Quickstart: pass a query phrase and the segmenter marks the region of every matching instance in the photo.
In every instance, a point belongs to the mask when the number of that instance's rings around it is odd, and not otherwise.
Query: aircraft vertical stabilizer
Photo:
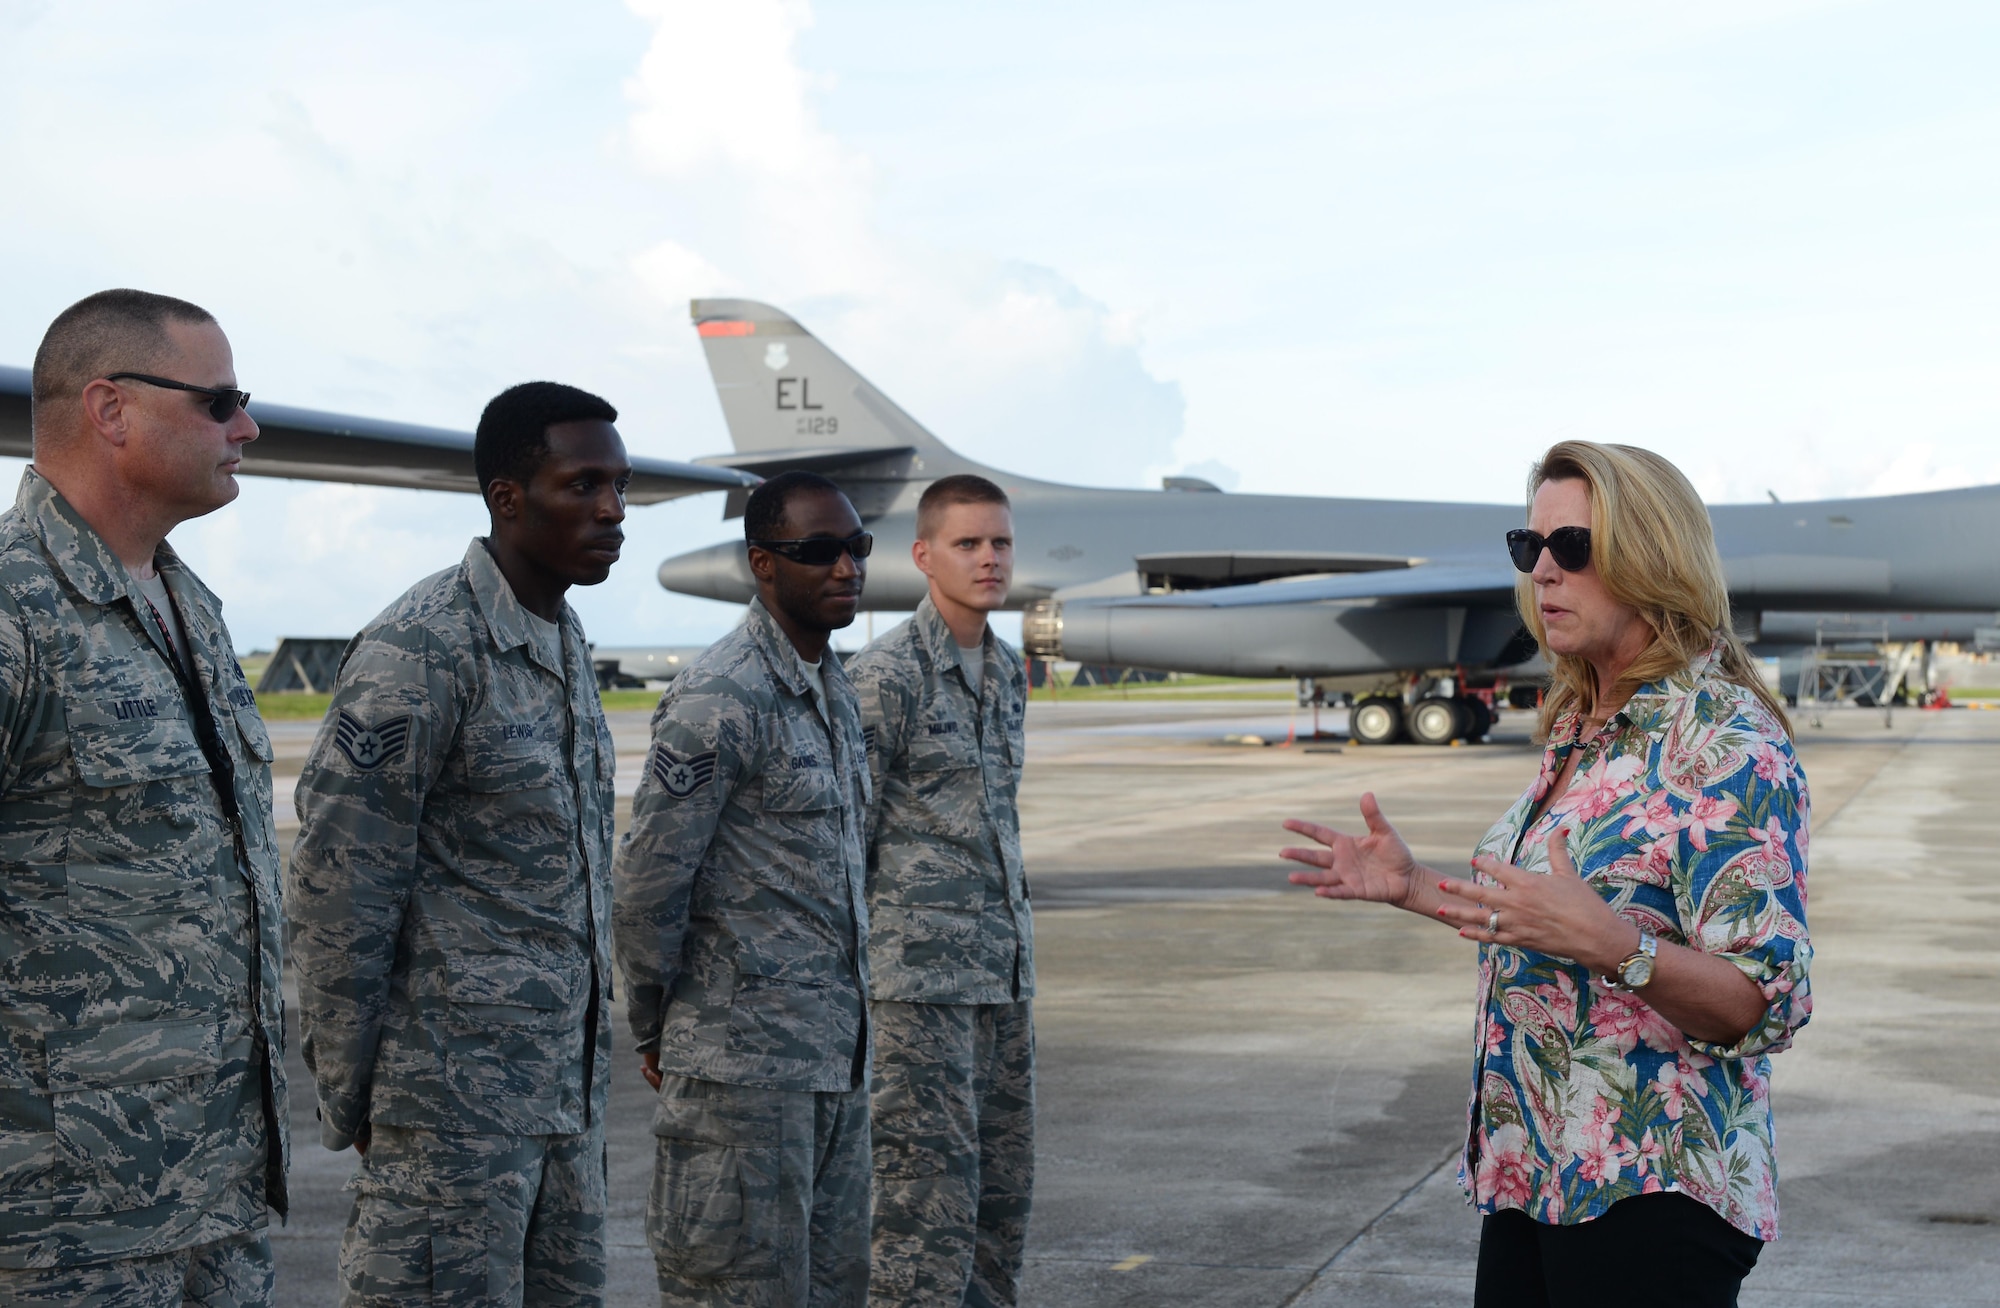
[[[702,460],[765,476],[796,467],[820,472],[838,482],[866,520],[882,514],[903,499],[906,486],[918,491],[936,477],[963,472],[1000,475],[955,453],[792,318],[774,307],[748,299],[693,300],[690,306],[736,453]],[[725,516],[740,515],[744,494],[731,494]]]
[[[774,307],[747,299],[692,300],[690,308],[718,393],[735,450],[742,455],[793,454],[810,450],[913,450],[925,455],[950,455],[941,442],[797,322]]]

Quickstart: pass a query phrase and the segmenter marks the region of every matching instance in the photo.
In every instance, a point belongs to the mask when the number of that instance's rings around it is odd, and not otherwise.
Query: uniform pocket
[[[913,969],[988,972],[999,962],[989,914],[981,909],[939,905],[908,905],[881,903],[871,907],[871,937],[895,948],[903,966]]]
[[[771,1277],[778,1274],[787,1216],[780,1192],[784,1101],[782,1092],[668,1076],[664,1078],[655,1114],[656,1162],[646,1210],[649,1241],[662,1270],[690,1279]]]
[[[448,1007],[446,1038],[446,1081],[459,1092],[479,1097],[542,1100],[559,1094],[565,1072],[580,1057],[583,1019],[576,1002],[584,982],[581,963],[565,970],[550,966],[550,962],[504,955],[448,957],[444,982]]]
[[[157,717],[114,728],[78,727],[71,732],[72,761],[82,786],[73,797],[64,878],[70,911],[81,916],[108,917],[172,913],[214,902],[212,880],[223,831],[206,760],[185,718]]]
[[[275,758],[274,750],[266,725],[254,705],[236,708],[233,714],[245,753],[255,761],[269,765]]]
[[[414,1150],[407,1157],[393,1156],[397,1144],[393,1128],[377,1128],[376,1139],[353,1184],[357,1191],[352,1238],[342,1246],[341,1284],[357,1298],[368,1303],[416,1303],[484,1308],[508,1282],[507,1269],[494,1247],[495,1225],[489,1205],[483,1160],[471,1154],[456,1168],[438,1166],[439,1159]]]
[[[738,961],[727,1035],[727,1047],[736,1052],[814,1062],[827,1056],[829,1031],[830,987],[815,980],[784,974],[782,966],[745,958]]]
[[[467,789],[481,794],[502,794],[515,791],[553,789],[564,780],[562,756],[554,728],[545,723],[482,722],[468,725],[463,732],[463,752]]]
[[[58,1175],[55,1210],[57,1216],[85,1216],[201,1199],[234,1175],[233,1163],[263,1151],[251,1148],[247,1095],[262,1090],[249,1078],[253,1040],[247,1032],[230,1037],[222,1025],[201,1018],[52,1031],[45,1034]]]

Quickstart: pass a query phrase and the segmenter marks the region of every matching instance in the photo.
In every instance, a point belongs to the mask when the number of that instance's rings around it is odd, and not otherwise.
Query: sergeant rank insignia
[[[676,799],[685,799],[712,780],[717,764],[718,751],[710,750],[683,757],[676,754],[661,744],[655,749],[651,765],[653,774],[667,794]]]
[[[412,727],[412,716],[406,714],[372,725],[366,724],[346,711],[339,710],[336,718],[334,740],[337,747],[355,767],[365,772],[375,771],[404,753]]]

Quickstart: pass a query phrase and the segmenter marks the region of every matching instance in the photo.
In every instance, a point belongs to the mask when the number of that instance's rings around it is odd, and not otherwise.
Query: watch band
[[[1608,988],[1629,993],[1644,988],[1653,978],[1657,954],[1658,939],[1652,932],[1641,927],[1639,948],[1619,964],[1613,975],[1600,978]]]

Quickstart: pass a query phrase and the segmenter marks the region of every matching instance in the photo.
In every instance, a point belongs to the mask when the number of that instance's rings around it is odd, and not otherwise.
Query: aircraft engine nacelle
[[[1233,608],[1077,599],[1036,601],[1023,612],[1023,649],[1032,657],[1240,677],[1346,676],[1457,665],[1484,666],[1500,660],[1520,628],[1518,616],[1512,610],[1489,608],[1397,607],[1335,602]]]

